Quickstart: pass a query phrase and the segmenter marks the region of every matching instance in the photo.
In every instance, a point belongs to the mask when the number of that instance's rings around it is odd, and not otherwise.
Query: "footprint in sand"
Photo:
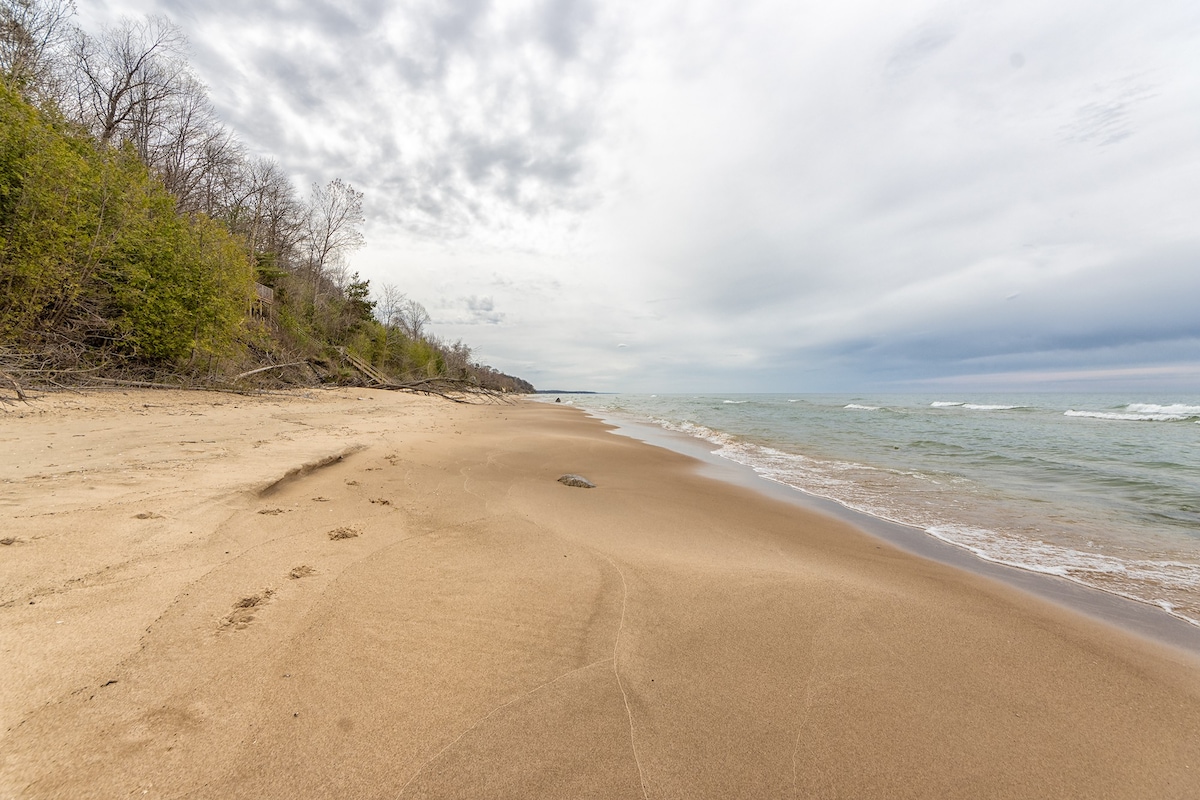
[[[225,628],[231,627],[237,630],[245,629],[255,617],[256,610],[268,602],[276,590],[268,588],[258,593],[243,598],[235,603],[232,612],[222,619],[220,627]]]
[[[316,570],[308,565],[300,565],[290,570],[287,576],[291,579],[299,579],[316,574]]]
[[[328,532],[328,538],[334,541],[358,537],[362,533],[355,527],[340,527]]]

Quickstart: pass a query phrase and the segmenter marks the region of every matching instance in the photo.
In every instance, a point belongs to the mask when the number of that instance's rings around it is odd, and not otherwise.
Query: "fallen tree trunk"
[[[481,387],[467,381],[444,378],[429,378],[416,381],[400,383],[390,383],[384,386],[372,387],[392,391],[402,391],[439,396],[456,403],[468,403],[473,402],[466,397],[482,398],[489,402],[511,402],[509,397],[503,393]]]
[[[306,361],[298,361],[281,364],[271,365],[250,370],[233,377],[230,382],[235,382],[254,374],[265,372],[270,370],[279,369],[296,366],[304,366],[309,363]]]

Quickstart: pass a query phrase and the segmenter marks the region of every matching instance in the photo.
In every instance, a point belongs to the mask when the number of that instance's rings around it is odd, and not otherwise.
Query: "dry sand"
[[[614,435],[573,409],[530,403],[470,407],[384,392],[342,390],[284,397],[155,392],[58,395],[0,411],[0,540],[0,602],[0,797],[377,798],[1081,797],[1188,798],[1200,797],[1200,666],[1195,657],[1146,642],[989,580],[904,554],[841,523],[700,475],[689,458]],[[565,472],[582,473],[598,488],[571,488],[555,481]]]

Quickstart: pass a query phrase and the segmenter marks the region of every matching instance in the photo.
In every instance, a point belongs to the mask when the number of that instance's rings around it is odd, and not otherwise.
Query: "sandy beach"
[[[735,798],[1194,798],[1200,795],[1200,658],[1141,639],[993,580],[907,554],[845,523],[701,474],[691,458],[622,437],[575,409],[535,403],[468,405],[381,391],[342,389],[249,397],[201,392],[140,391],[51,395],[0,409],[0,795],[31,798]],[[571,488],[555,480],[566,472],[586,476],[597,488]]]

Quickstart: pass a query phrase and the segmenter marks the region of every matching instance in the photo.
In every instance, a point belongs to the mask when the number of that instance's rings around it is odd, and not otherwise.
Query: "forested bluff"
[[[531,393],[531,384],[475,362],[467,344],[443,342],[429,331],[430,318],[423,306],[391,285],[373,288],[349,268],[349,256],[363,244],[363,195],[341,179],[315,185],[303,199],[275,160],[251,157],[218,117],[204,87],[187,61],[184,35],[167,18],[120,19],[91,37],[75,25],[72,0],[0,0],[0,388],[21,394],[23,386],[148,384],[243,388],[319,383],[356,383]]]

